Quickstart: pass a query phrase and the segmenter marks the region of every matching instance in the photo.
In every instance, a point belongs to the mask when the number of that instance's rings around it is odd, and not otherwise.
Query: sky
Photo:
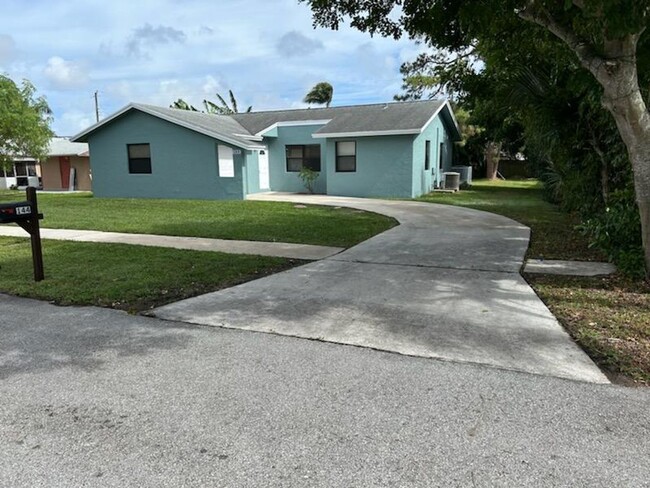
[[[53,129],[59,136],[71,136],[95,123],[94,92],[98,92],[101,119],[131,102],[168,106],[180,97],[198,107],[203,99],[216,100],[216,92],[226,97],[229,88],[233,90],[241,110],[251,105],[256,110],[306,107],[302,100],[311,87],[322,80],[334,86],[333,106],[391,101],[401,88],[400,64],[415,58],[420,49],[415,42],[406,38],[397,41],[359,32],[345,25],[338,31],[313,27],[311,13],[307,4],[292,0],[115,0],[109,2],[93,0],[0,0],[3,14],[0,18],[0,72],[17,81],[28,79],[35,85],[38,94],[45,96],[53,112]]]

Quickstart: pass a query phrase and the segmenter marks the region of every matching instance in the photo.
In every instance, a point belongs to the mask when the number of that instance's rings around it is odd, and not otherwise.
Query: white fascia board
[[[278,127],[304,126],[313,125],[325,125],[333,119],[327,119],[325,120],[313,120],[295,121],[291,121],[277,122],[267,127],[255,134],[255,136],[261,136],[265,133],[269,131]]]
[[[445,106],[447,106],[449,102],[447,100],[446,102],[440,105],[440,106],[422,127],[419,131],[419,133],[422,133],[436,118]]]
[[[435,119],[439,115],[443,108],[447,108],[450,115],[453,123],[455,127],[460,135],[460,129],[458,123],[454,114],[451,106],[449,100],[446,100],[435,112],[427,122],[423,126],[418,133],[422,133]]]
[[[448,108],[449,113],[456,128],[459,134],[462,138],[462,134],[459,125],[449,101],[447,99],[446,104]]]
[[[312,138],[337,138],[358,137],[379,136],[402,135],[416,135],[422,132],[420,129],[404,129],[400,130],[369,131],[348,132],[344,133],[318,133],[312,134]]]
[[[245,134],[234,134],[237,136],[247,140],[256,141],[263,141],[263,137],[255,135]]]

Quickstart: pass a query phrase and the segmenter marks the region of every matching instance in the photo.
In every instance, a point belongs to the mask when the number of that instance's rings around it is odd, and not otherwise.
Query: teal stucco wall
[[[416,197],[429,192],[439,184],[441,180],[441,173],[448,170],[452,166],[453,148],[453,143],[439,115],[414,139],[413,146],[413,180],[412,196]],[[430,150],[430,169],[425,171],[425,149],[427,140],[431,141]],[[442,172],[440,169],[440,161],[442,161]]]
[[[324,139],[313,138],[312,134],[323,125],[290,126],[281,126],[277,128],[277,137],[264,137],[264,142],[268,147],[269,155],[270,187],[271,191],[294,192],[305,192],[306,188],[296,172],[287,172],[286,167],[286,145],[308,145],[319,144],[321,148],[321,172],[315,184],[315,192],[324,194],[328,192],[326,153],[325,149],[326,143]]]
[[[90,161],[93,178],[93,193],[99,197],[179,198],[204,199],[242,199],[244,195],[244,178],[246,151],[232,146],[238,154],[234,155],[235,177],[219,177],[218,170],[217,144],[229,145],[139,111],[132,111],[108,124],[89,136]],[[152,174],[128,174],[127,144],[150,143]],[[249,168],[255,165],[251,162]]]
[[[410,198],[412,193],[413,136],[378,136],[351,138],[327,139],[327,172],[328,194],[343,196],[374,197],[397,197]],[[335,167],[336,153],[335,142],[346,141],[356,141],[356,172],[336,172]]]
[[[259,151],[246,150],[245,153],[245,166],[244,173],[246,177],[244,180],[244,194],[249,194],[258,193],[261,191],[259,185],[259,169],[258,165]]]

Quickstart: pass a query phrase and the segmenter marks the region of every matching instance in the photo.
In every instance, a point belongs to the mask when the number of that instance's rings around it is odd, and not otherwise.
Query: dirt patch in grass
[[[628,385],[650,386],[650,286],[646,282],[629,280],[619,275],[604,277],[583,278],[528,274],[524,276],[553,313],[576,341],[608,375],[612,381]]]

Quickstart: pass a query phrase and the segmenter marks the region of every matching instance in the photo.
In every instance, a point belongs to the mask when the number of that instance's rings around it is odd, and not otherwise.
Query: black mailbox
[[[21,202],[13,202],[4,204],[0,204],[0,223],[10,223],[26,221],[32,217],[33,210],[31,202],[26,201]]]
[[[16,223],[28,233],[30,234],[33,260],[34,274],[35,281],[40,281],[44,279],[43,262],[41,243],[39,220],[44,218],[38,211],[37,194],[36,189],[32,187],[28,187],[26,191],[26,201],[6,203],[0,205],[0,224]]]

